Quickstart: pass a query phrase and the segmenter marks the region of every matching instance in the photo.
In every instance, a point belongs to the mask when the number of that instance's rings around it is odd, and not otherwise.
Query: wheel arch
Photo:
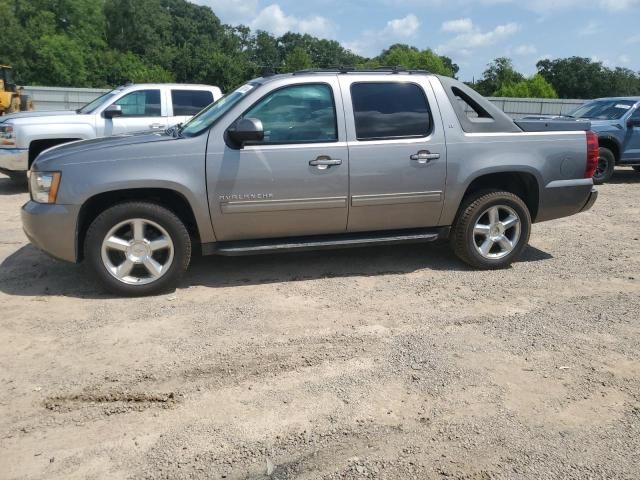
[[[540,184],[538,179],[533,173],[525,171],[519,171],[508,170],[504,171],[499,171],[482,173],[471,180],[467,186],[460,202],[460,207],[472,195],[492,190],[503,190],[514,194],[521,198],[529,210],[532,219],[534,222],[538,214],[540,199]]]
[[[598,137],[600,147],[609,148],[607,149],[611,150],[615,158],[616,165],[618,164],[621,158],[622,148],[621,144],[620,144],[619,140],[612,136],[608,135],[602,135]]]
[[[29,169],[40,153],[52,147],[71,142],[75,141],[82,140],[81,138],[77,137],[68,137],[66,138],[53,138],[37,139],[33,140],[29,143],[28,152],[28,167]]]
[[[76,236],[77,240],[77,259],[82,262],[84,254],[84,243],[87,231],[91,223],[100,213],[117,204],[129,201],[141,201],[158,204],[173,212],[184,224],[191,237],[194,244],[200,244],[200,233],[194,212],[192,207],[184,195],[175,190],[164,188],[135,188],[131,189],[114,190],[100,193],[87,199],[79,210]]]

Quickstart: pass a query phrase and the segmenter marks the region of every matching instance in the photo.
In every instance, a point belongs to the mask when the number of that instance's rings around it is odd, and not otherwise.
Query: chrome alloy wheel
[[[515,210],[510,207],[503,205],[497,205],[489,208],[480,215],[474,227],[473,236],[474,245],[481,256],[487,259],[500,259],[505,257],[511,253],[517,245],[520,239],[521,233],[521,221]]]
[[[119,281],[129,285],[145,285],[158,280],[168,271],[172,264],[174,256],[174,246],[170,236],[164,228],[155,222],[146,219],[134,218],[119,223],[109,230],[102,243],[101,250],[101,255],[103,263],[108,272]]]

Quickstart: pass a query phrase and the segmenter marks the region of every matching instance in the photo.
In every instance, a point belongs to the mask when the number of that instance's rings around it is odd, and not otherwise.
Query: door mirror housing
[[[254,118],[243,118],[233,127],[228,129],[229,138],[236,144],[241,147],[248,142],[258,142],[264,140],[264,129],[261,120]]]
[[[629,118],[629,119],[627,122],[627,127],[629,128],[633,128],[640,127],[640,118]]]
[[[119,105],[112,104],[105,109],[103,113],[103,116],[110,119],[115,117],[119,117],[122,116],[123,112],[122,111],[122,107]]]

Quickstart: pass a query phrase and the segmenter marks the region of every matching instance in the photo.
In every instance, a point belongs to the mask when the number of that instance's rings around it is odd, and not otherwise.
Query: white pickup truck
[[[103,95],[76,111],[51,111],[15,113],[0,118],[0,172],[16,179],[22,178],[37,156],[43,151],[53,146],[73,141],[150,130],[162,131],[173,125],[185,122],[205,107],[221,98],[222,92],[218,87],[205,85],[177,84],[135,84],[119,87]]]

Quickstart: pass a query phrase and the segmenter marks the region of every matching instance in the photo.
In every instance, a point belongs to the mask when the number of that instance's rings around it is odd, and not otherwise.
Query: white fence
[[[24,88],[24,93],[32,98],[35,109],[40,111],[63,110],[75,110],[90,102],[109,90],[103,89],[75,88],[52,87],[30,86]]]
[[[25,88],[25,93],[31,95],[36,110],[74,110],[86,104],[107,91],[103,89],[48,87],[31,86]],[[565,114],[582,104],[584,100],[539,99],[523,98],[491,98],[489,99],[506,113],[514,118],[520,118],[527,115],[534,115],[543,114],[552,115]]]
[[[566,114],[574,110],[585,102],[585,100],[569,99],[544,99],[522,98],[489,98],[495,105],[513,118],[517,119],[527,115],[555,115]]]

